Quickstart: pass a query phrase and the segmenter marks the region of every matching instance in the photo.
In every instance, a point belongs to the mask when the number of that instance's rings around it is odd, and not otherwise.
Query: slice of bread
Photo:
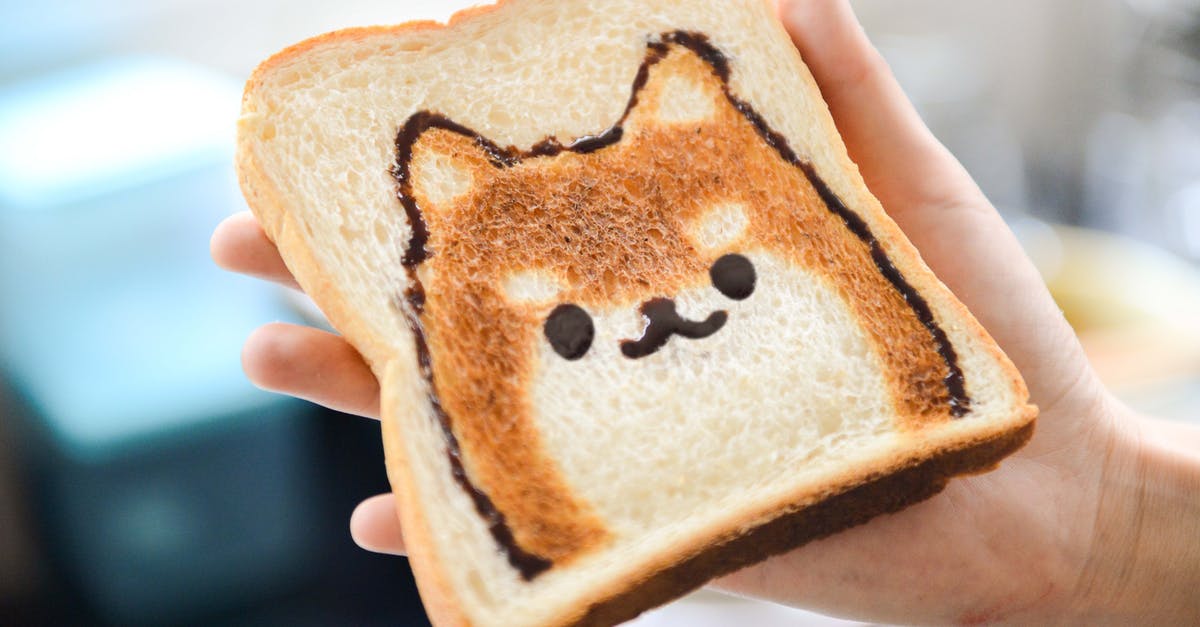
[[[342,31],[301,43],[265,61],[248,82],[239,129],[238,171],[249,203],[302,286],[371,365],[382,386],[383,437],[407,545],[427,610],[437,624],[531,625],[616,623],[741,566],[933,495],[954,475],[987,470],[1030,437],[1035,413],[1018,373],[977,322],[932,274],[869,192],[849,158],[816,86],[767,2],[689,0],[511,1],[459,14],[447,25],[423,23]]]

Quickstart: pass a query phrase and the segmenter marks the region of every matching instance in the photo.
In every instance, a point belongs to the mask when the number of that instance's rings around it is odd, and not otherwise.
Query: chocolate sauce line
[[[694,321],[684,318],[678,314],[675,302],[668,298],[654,298],[642,304],[639,309],[647,323],[642,335],[638,340],[622,340],[620,345],[623,354],[630,358],[640,358],[654,353],[667,343],[674,334],[691,339],[700,339],[708,337],[720,330],[727,321],[728,315],[724,310],[713,311],[704,321]]]
[[[769,127],[763,118],[747,103],[736,98],[729,90],[727,82],[724,89],[727,98],[752,124],[763,139],[786,161],[801,169],[828,209],[840,218],[849,230],[869,248],[872,259],[880,272],[893,286],[909,306],[933,339],[939,353],[948,368],[948,374],[942,379],[950,396],[951,414],[956,417],[964,416],[970,409],[970,400],[965,391],[965,378],[957,362],[957,354],[944,331],[937,322],[931,309],[921,294],[915,290],[890,259],[862,217],[848,208],[817,173],[811,164],[800,159],[790,147],[783,136]]]
[[[723,92],[728,100],[754,127],[760,136],[787,162],[801,169],[829,210],[840,218],[850,231],[868,246],[873,260],[880,273],[893,285],[932,337],[939,353],[948,368],[948,373],[943,381],[950,396],[949,402],[952,416],[960,417],[970,411],[970,400],[965,391],[965,379],[957,360],[957,354],[944,331],[937,322],[926,300],[908,282],[892,262],[862,217],[848,208],[820,177],[811,164],[800,159],[790,147],[785,137],[770,127],[762,116],[748,103],[736,97],[729,87],[729,68],[727,58],[709,42],[706,36],[694,33],[676,32],[663,37],[665,41],[671,41],[689,48],[710,64],[723,83]]]
[[[478,514],[484,519],[493,538],[504,552],[509,562],[527,582],[550,568],[553,564],[550,560],[526,551],[517,543],[504,515],[495,506],[491,499],[470,480],[463,463],[461,447],[454,433],[450,417],[441,405],[433,375],[431,355],[420,318],[425,302],[424,288],[416,272],[417,267],[430,256],[426,246],[429,235],[428,227],[412,192],[410,169],[413,146],[420,134],[431,128],[439,128],[469,136],[474,135],[475,140],[497,167],[507,167],[514,164],[508,152],[466,128],[439,115],[423,111],[411,116],[397,136],[397,162],[392,172],[398,184],[398,196],[411,224],[412,236],[402,259],[409,282],[405,295],[407,306],[405,316],[414,335],[420,371],[427,383],[429,400],[446,442],[447,455],[455,481],[471,499]]]
[[[613,126],[599,134],[580,137],[565,146],[551,135],[524,152],[513,146],[502,147],[469,128],[431,111],[420,111],[412,115],[398,131],[396,139],[396,161],[392,174],[398,185],[398,197],[407,215],[413,233],[401,259],[410,282],[404,297],[408,307],[406,318],[414,334],[421,371],[428,385],[430,400],[447,443],[447,450],[455,480],[471,498],[477,511],[487,522],[491,534],[524,579],[529,580],[553,566],[549,560],[525,551],[517,543],[503,515],[486,494],[473,484],[463,465],[461,449],[452,427],[451,419],[440,404],[432,372],[432,360],[420,319],[425,303],[424,290],[415,269],[432,254],[427,248],[429,236],[428,226],[413,195],[410,168],[413,146],[424,131],[437,128],[468,137],[481,148],[496,168],[511,167],[528,158],[551,157],[566,151],[582,154],[592,153],[618,142],[623,136],[623,124],[637,103],[639,93],[648,80],[649,69],[665,57],[671,43],[688,47],[711,67],[722,83],[725,97],[753,125],[760,136],[787,162],[801,169],[829,209],[870,249],[872,258],[881,273],[901,295],[933,338],[949,372],[944,381],[950,396],[951,414],[957,417],[969,412],[970,400],[965,393],[964,376],[957,363],[957,355],[925,299],[911,286],[892,262],[863,219],[845,206],[818,175],[812,165],[799,159],[782,135],[770,128],[763,117],[748,104],[735,96],[729,86],[730,70],[727,57],[712,45],[704,34],[675,31],[648,43],[646,57],[637,71],[625,109]],[[700,325],[715,323],[718,329],[725,319],[717,323],[711,317]],[[642,340],[649,336],[651,328],[660,329],[651,321]]]
[[[493,538],[504,550],[510,564],[518,570],[524,580],[528,581],[553,566],[551,561],[523,550],[516,542],[504,516],[495,506],[489,497],[472,483],[463,463],[460,444],[453,432],[450,419],[440,402],[433,384],[432,360],[423,331],[415,331],[419,367],[430,387],[429,399],[447,444],[447,452],[455,481],[470,497],[477,512],[486,522]],[[406,316],[413,329],[421,329],[420,320],[411,313]]]
[[[966,395],[964,375],[957,362],[957,354],[946,334],[937,322],[927,301],[911,286],[889,258],[879,242],[861,217],[844,206],[839,199],[818,176],[810,164],[804,163],[799,165],[831,211],[839,215],[851,231],[870,248],[872,259],[881,273],[898,291],[933,338],[939,354],[947,365],[948,372],[943,381],[950,396],[949,401],[951,413],[954,417],[961,417],[970,411],[970,398]]]
[[[631,95],[621,116],[613,126],[598,135],[583,136],[564,146],[553,135],[536,144],[527,152],[512,146],[502,147],[469,128],[432,111],[420,111],[412,115],[398,131],[396,139],[396,163],[391,172],[398,185],[398,196],[409,220],[412,234],[402,259],[410,283],[404,295],[409,308],[406,318],[414,334],[421,371],[428,385],[430,401],[447,442],[447,451],[455,479],[471,498],[477,511],[488,523],[490,533],[505,553],[510,564],[517,569],[525,580],[530,580],[553,565],[551,561],[526,551],[519,546],[502,513],[498,511],[491,499],[471,481],[462,463],[461,448],[453,431],[451,419],[440,404],[432,371],[432,362],[420,318],[425,302],[424,288],[416,273],[416,268],[431,255],[427,247],[429,236],[428,226],[412,192],[411,165],[413,146],[422,134],[431,129],[438,128],[470,138],[483,150],[495,167],[504,168],[513,166],[526,158],[554,156],[565,151],[587,154],[616,143],[623,137],[623,123],[637,103],[637,95],[647,82],[650,68],[665,57],[668,50],[667,44],[651,42],[647,54],[634,79]]]

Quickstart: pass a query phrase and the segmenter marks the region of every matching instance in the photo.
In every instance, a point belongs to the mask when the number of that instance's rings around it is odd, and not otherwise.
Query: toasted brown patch
[[[764,251],[786,259],[822,278],[841,295],[867,335],[889,386],[901,427],[910,428],[949,419],[948,366],[911,307],[877,267],[870,250],[824,202],[802,169],[784,160],[724,94],[722,76],[690,49],[675,45],[652,69],[624,125],[622,140],[590,153],[565,152],[502,162],[476,139],[445,128],[429,128],[413,144],[411,180],[421,181],[424,152],[447,156],[472,176],[471,191],[439,205],[416,184],[413,190],[430,233],[422,268],[426,299],[420,319],[429,347],[437,396],[452,421],[466,471],[505,517],[519,547],[557,563],[603,543],[608,533],[589,505],[577,497],[541,444],[529,397],[544,317],[556,303],[517,302],[505,297],[505,278],[514,272],[533,271],[554,276],[563,287],[556,300],[594,310],[631,309],[649,299],[708,284],[708,266],[723,253]],[[672,75],[713,98],[715,105],[707,120],[663,123],[654,116]],[[743,233],[715,248],[703,248],[692,234],[707,211],[721,203],[740,204],[748,221]]]

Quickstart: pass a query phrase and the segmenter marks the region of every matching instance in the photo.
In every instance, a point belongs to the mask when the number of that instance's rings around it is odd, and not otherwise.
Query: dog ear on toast
[[[408,168],[412,194],[426,218],[445,218],[447,212],[453,209],[456,199],[476,188],[486,185],[486,181],[496,174],[495,158],[477,139],[445,128],[434,127],[426,130],[417,137],[412,146],[412,156]]]
[[[649,67],[645,85],[637,94],[637,99],[629,111],[626,124],[632,130],[644,125],[655,126],[696,123],[712,121],[723,112],[722,107],[732,107],[723,92],[721,79],[717,76],[713,67],[707,63],[694,51],[685,47],[674,47],[660,61]]]

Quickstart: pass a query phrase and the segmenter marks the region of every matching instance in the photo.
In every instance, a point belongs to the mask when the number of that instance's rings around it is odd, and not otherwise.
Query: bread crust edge
[[[852,159],[820,88],[780,20],[776,19],[771,22],[774,37],[791,51],[789,60],[793,70],[802,81],[807,92],[803,97],[814,99],[825,115],[816,116],[812,121],[820,127],[833,149],[837,177],[829,176],[829,172],[818,171],[849,208],[865,220],[891,260],[916,291],[929,299],[940,324],[947,322],[943,313],[950,311],[955,314],[954,319],[963,325],[959,332],[975,339],[1001,367],[1007,378],[1016,403],[1028,406],[1029,396],[1028,388],[1019,371],[995,340],[958,297],[931,270],[919,251],[867,186],[858,166]],[[767,1],[770,6],[777,10],[777,2]]]
[[[321,305],[321,310],[332,326],[340,331],[363,357],[380,383],[381,395],[381,432],[387,474],[396,502],[410,564],[419,583],[419,590],[424,607],[434,624],[452,626],[471,624],[446,576],[443,563],[430,548],[433,544],[428,523],[416,498],[416,489],[403,443],[401,429],[383,408],[400,406],[433,419],[426,393],[412,399],[399,392],[400,386],[389,381],[420,381],[415,365],[415,354],[408,359],[387,359],[389,348],[376,340],[367,325],[356,316],[340,290],[325,277],[296,220],[279,198],[278,192],[260,167],[249,142],[244,142],[239,133],[236,167],[240,187],[266,235],[278,248],[288,268],[306,294]]]
[[[972,314],[933,273],[869,189],[851,159],[829,113],[814,120],[831,141],[839,179],[835,191],[845,191],[847,181],[854,194],[844,200],[866,220],[886,251],[917,291],[930,296],[939,318],[952,311],[964,334],[974,336],[1005,371],[1020,408],[1019,427],[1004,419],[1006,428],[979,441],[968,441],[932,457],[843,485],[843,492],[796,509],[795,498],[785,499],[777,508],[781,515],[762,521],[747,521],[748,526],[698,543],[689,540],[659,554],[656,565],[641,570],[656,573],[642,581],[625,581],[597,592],[591,601],[552,622],[559,624],[604,625],[620,623],[699,587],[714,578],[937,495],[953,476],[989,471],[1032,437],[1038,408],[1028,404],[1028,390],[1017,369]],[[296,218],[290,213],[254,155],[253,141],[239,133],[236,162],[239,184],[269,239],[277,245],[288,267],[302,287],[322,308],[329,321],[359,350],[382,384],[384,407],[392,403],[423,414],[429,413],[427,400],[406,398],[385,382],[417,376],[414,365],[385,360],[389,350],[352,311],[338,287],[325,278]],[[471,625],[447,579],[444,565],[433,552],[429,525],[416,501],[413,480],[396,420],[384,416],[382,430],[388,470],[413,568],[421,582],[421,596],[431,620],[438,625]],[[243,111],[266,74],[320,46],[352,41],[374,35],[396,35],[426,31],[446,31],[463,22],[496,12],[514,0],[501,0],[457,12],[445,23],[430,21],[342,29],[306,39],[271,56],[256,68],[246,83]],[[801,79],[829,112],[819,88],[778,22],[775,35],[788,42]],[[918,447],[917,458],[927,453]]]
[[[618,624],[631,619],[650,609],[697,589],[713,579],[802,546],[807,543],[865,523],[881,515],[895,512],[939,494],[953,477],[969,474],[977,474],[994,469],[1002,459],[1021,448],[1033,435],[1037,410],[1032,406],[1024,406],[1021,418],[1022,426],[1013,430],[1000,431],[984,439],[919,462],[868,478],[833,495],[799,509],[780,508],[781,515],[754,524],[741,532],[735,531],[713,539],[707,547],[687,555],[676,555],[665,559],[663,568],[644,580],[607,590],[604,598],[588,606],[582,615],[570,618],[561,624],[576,626],[602,626]]]

